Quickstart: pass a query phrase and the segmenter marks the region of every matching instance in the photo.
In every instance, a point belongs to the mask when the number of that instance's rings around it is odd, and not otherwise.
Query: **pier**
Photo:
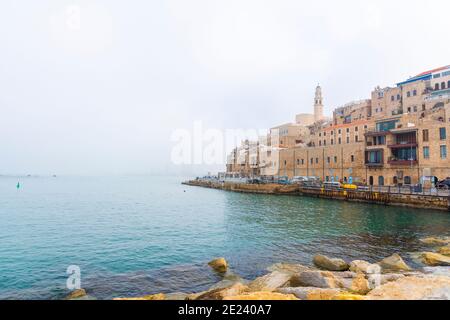
[[[234,192],[275,195],[294,195],[346,201],[406,207],[450,211],[450,193],[448,190],[416,189],[412,187],[367,187],[361,189],[328,188],[321,186],[309,186],[297,184],[287,184],[285,185],[273,183],[267,184],[257,184],[224,182],[200,179],[183,182],[184,185],[202,187]]]

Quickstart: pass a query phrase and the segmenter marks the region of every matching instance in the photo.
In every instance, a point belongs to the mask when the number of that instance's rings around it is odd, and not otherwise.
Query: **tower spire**
[[[322,90],[320,84],[318,84],[316,88],[315,94],[314,111],[314,117],[315,121],[319,121],[323,120],[323,103]]]

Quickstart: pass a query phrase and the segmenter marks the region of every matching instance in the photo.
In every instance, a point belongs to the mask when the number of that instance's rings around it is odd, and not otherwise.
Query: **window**
[[[400,100],[401,98],[400,94],[397,94],[397,100]]]
[[[357,132],[358,132],[358,127],[355,127],[354,131]]]
[[[417,106],[414,106],[413,109],[414,112],[417,112],[418,108],[417,110]]]
[[[439,83],[436,83],[435,86],[435,90],[439,90]]]
[[[304,165],[304,159],[301,159],[301,164]]]
[[[446,128],[444,127],[439,129],[440,140],[445,140],[446,138]]]
[[[337,156],[334,156],[334,162],[337,163]]]
[[[378,179],[378,185],[380,186],[384,186],[384,177],[383,176],[379,176]]]
[[[316,158],[316,164],[318,164],[319,160],[320,159]]]
[[[417,90],[413,90],[413,96],[417,96]]]
[[[374,180],[373,176],[370,176],[369,179],[369,185],[373,186],[374,182]]]
[[[447,83],[447,87],[450,88],[450,79]]]
[[[446,159],[447,157],[447,150],[446,145],[441,145],[440,148],[440,155],[441,159]]]
[[[323,143],[324,146],[326,146],[326,140],[324,140]]]
[[[429,133],[428,129],[425,129],[422,131],[423,135],[423,142],[428,142],[429,140]]]
[[[441,84],[441,89],[445,89],[446,85],[445,81],[444,83],[443,81]]]
[[[348,137],[346,137],[346,142],[347,144],[350,143],[350,138]]]
[[[423,156],[425,159],[429,159],[430,156],[429,151],[429,147],[423,147]]]
[[[376,130],[379,131],[384,131],[382,132],[393,130],[391,129],[395,129],[396,125],[396,122],[397,124],[398,120],[391,120],[393,121],[389,121],[381,122],[376,124]]]
[[[355,142],[359,142],[359,138],[357,134],[355,137]]]
[[[319,146],[323,145],[322,144],[322,142],[323,141],[319,140]]]
[[[409,90],[407,93],[407,97],[410,97],[411,96],[411,92]]]
[[[297,165],[301,164],[300,163],[300,159],[297,159]]]
[[[330,163],[331,161],[330,157],[327,157],[327,163]]]
[[[395,176],[393,178],[393,183],[394,185],[398,184],[398,178],[399,177]]]
[[[404,184],[407,185],[411,185],[411,177],[409,176],[405,176],[404,179]]]
[[[348,129],[347,127],[346,132],[349,133],[349,128]]]
[[[342,141],[340,137],[338,139],[338,144],[341,144]]]
[[[338,134],[341,134],[341,129],[339,129],[338,132]]]
[[[391,101],[394,101],[395,100],[395,96],[391,96]]]
[[[354,162],[354,155],[351,155],[351,162]]]
[[[311,164],[313,164],[313,158],[311,158],[310,161]]]
[[[335,144],[334,143],[334,139],[331,139],[331,145]]]
[[[284,165],[286,166],[287,165],[287,161],[285,159],[284,161]]]

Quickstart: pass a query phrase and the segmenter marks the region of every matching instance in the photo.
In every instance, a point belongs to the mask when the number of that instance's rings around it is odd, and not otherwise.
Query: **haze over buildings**
[[[360,1],[233,1],[196,0],[136,1],[127,4],[117,0],[68,1],[62,0],[22,1],[4,0],[0,6],[0,146],[2,151],[0,174],[29,174],[184,173],[220,169],[221,165],[210,167],[175,166],[170,163],[171,133],[180,127],[191,131],[194,121],[201,121],[206,127],[223,129],[234,128],[269,128],[276,124],[292,121],[291,116],[305,114],[310,113],[313,104],[314,90],[319,82],[324,92],[323,115],[330,118],[335,108],[355,99],[368,99],[375,85],[384,87],[425,70],[448,64],[450,49],[446,41],[450,24],[446,17],[425,15],[423,1],[378,1],[369,3]],[[433,7],[444,13],[450,9],[449,1],[433,1]]]

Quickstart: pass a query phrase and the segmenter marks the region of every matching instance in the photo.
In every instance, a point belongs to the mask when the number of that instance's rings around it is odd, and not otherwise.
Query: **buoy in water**
[[[18,182],[16,188],[19,189],[20,189],[20,182]]]

